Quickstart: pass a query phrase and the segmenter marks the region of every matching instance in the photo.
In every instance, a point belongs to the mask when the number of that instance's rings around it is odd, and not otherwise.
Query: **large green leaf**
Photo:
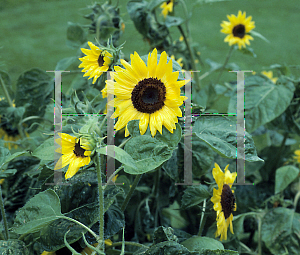
[[[262,220],[261,233],[261,237],[267,248],[274,254],[299,254],[300,246],[300,238],[299,234],[300,226],[300,214],[295,212],[291,209],[280,207],[278,207],[266,213]]]
[[[137,167],[137,169],[125,165],[124,170],[126,173],[133,174],[140,174],[148,172],[155,169],[160,166],[166,161],[171,158],[173,149],[169,148],[166,144],[156,139],[149,136],[144,135],[135,137],[134,137],[126,143],[125,147],[125,151],[134,159]]]
[[[183,245],[185,247],[190,251],[199,251],[199,252],[207,249],[214,250],[218,250],[216,249],[223,250],[224,250],[224,247],[222,243],[214,239],[207,237],[194,236],[190,238],[181,243],[181,245]]]
[[[68,22],[67,35],[67,45],[73,48],[77,48],[87,41],[87,34],[83,27],[79,24],[78,24],[72,22]]]
[[[27,202],[24,207],[21,208],[17,213],[15,221],[13,227],[14,232],[21,234],[27,234],[39,231],[40,230],[55,220],[60,216],[62,216],[60,203],[59,198],[53,190],[49,189],[36,195]]]
[[[211,196],[211,195],[208,191],[207,186],[203,185],[193,185],[195,186],[190,186],[185,189],[182,198],[181,204],[182,208],[188,208],[193,206],[198,205],[204,201],[206,199],[210,198]]]
[[[33,151],[32,155],[41,159],[42,160],[54,160],[55,147],[54,146],[54,138],[52,137],[46,140],[38,147]]]
[[[283,166],[276,170],[275,185],[275,194],[282,191],[292,182],[296,179],[299,173],[299,168],[296,167],[292,165],[288,165],[290,166]]]
[[[120,148],[116,146],[112,145],[107,145],[107,146],[100,148],[99,147],[96,151],[101,154],[106,155],[107,155],[114,158],[125,165],[129,167],[137,170],[137,167],[134,160],[133,159],[127,152]]]
[[[6,240],[1,240],[0,243],[0,254],[5,255],[29,255],[29,252],[24,242],[19,240],[12,240],[4,241]]]
[[[184,255],[189,255],[191,254],[188,249],[176,242],[172,241],[164,241],[166,242],[162,242],[150,247],[146,252],[143,253],[146,255],[162,255],[160,254],[169,255],[173,255],[177,254]]]
[[[236,159],[237,141],[236,123],[225,117],[221,116],[201,116],[196,119],[193,129],[193,132],[203,141],[207,144],[215,151],[223,157],[227,158]],[[249,162],[258,161],[263,161],[257,155],[255,146],[253,140],[251,136],[248,132],[245,132],[245,160]]]
[[[289,105],[293,97],[294,87],[293,83],[288,81],[284,83],[274,85],[269,79],[265,79],[259,76],[251,76],[246,78],[245,79],[245,120],[246,128],[250,133],[256,129],[260,126],[265,124],[271,121],[283,113]],[[237,97],[235,92],[230,100],[228,112],[236,112],[236,103]]]

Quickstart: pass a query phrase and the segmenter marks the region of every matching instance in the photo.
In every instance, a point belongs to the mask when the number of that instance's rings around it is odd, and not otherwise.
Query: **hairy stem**
[[[5,213],[4,205],[2,196],[2,192],[1,185],[0,186],[0,203],[1,213],[4,225],[5,233],[5,240],[8,240],[9,239],[8,226],[8,225]]]
[[[201,236],[202,234],[203,229],[206,221],[206,217],[205,213],[206,207],[206,199],[204,199],[203,203],[203,207],[201,215],[201,218],[199,226],[198,236]]]
[[[216,81],[216,83],[217,85],[219,81],[226,66],[233,52],[234,46],[231,46],[228,54],[222,67],[221,67],[219,75]]]
[[[135,179],[125,199],[121,207],[121,210],[124,211],[125,211],[126,208],[129,201],[130,200],[133,193],[141,178],[142,174],[138,174],[140,175],[136,175]]]

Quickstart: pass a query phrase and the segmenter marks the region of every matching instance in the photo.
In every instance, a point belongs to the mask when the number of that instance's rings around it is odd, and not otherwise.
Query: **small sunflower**
[[[277,77],[273,77],[273,72],[271,71],[266,72],[268,71],[262,71],[261,74],[265,76],[271,80],[275,85],[278,79]]]
[[[217,230],[215,233],[215,237],[220,236],[220,241],[227,239],[227,229],[230,224],[230,230],[233,235],[233,227],[232,223],[233,217],[232,211],[236,211],[236,205],[235,201],[234,190],[231,190],[232,184],[233,184],[238,173],[231,173],[228,169],[229,164],[225,168],[225,173],[220,169],[219,165],[215,163],[215,167],[212,172],[218,186],[218,191],[214,188],[213,192],[213,196],[211,200],[214,204],[214,209],[217,213],[217,219],[216,217],[217,225]]]
[[[165,51],[161,53],[159,63],[157,63],[157,50],[155,49],[148,55],[147,66],[137,53],[131,54],[131,65],[121,58],[121,62],[125,69],[115,65],[114,78],[116,82],[110,80],[106,81],[107,87],[107,93],[117,95],[113,102],[116,109],[111,118],[119,117],[114,129],[119,130],[126,126],[125,131],[125,136],[130,135],[127,126],[128,122],[132,120],[139,120],[139,128],[142,136],[146,131],[149,124],[151,136],[155,136],[157,130],[162,134],[162,124],[172,133],[175,128],[178,121],[177,116],[181,117],[182,113],[179,107],[187,97],[180,95],[180,88],[186,84],[188,80],[177,81],[179,72],[173,72],[172,67],[172,59],[167,64],[167,55]]]
[[[294,156],[294,158],[299,164],[300,162],[300,148],[299,150],[295,150],[294,153],[296,156]]]
[[[93,84],[95,83],[97,79],[101,76],[103,72],[106,72],[109,68],[112,62],[113,56],[108,51],[104,50],[102,52],[99,47],[95,46],[92,42],[88,42],[89,46],[90,46],[91,50],[85,49],[86,48],[81,48],[81,50],[86,56],[78,59],[83,62],[79,65],[79,68],[84,68],[81,72],[85,72],[84,77],[89,75],[89,79],[93,77]]]
[[[83,138],[77,138],[65,133],[60,133],[61,139],[56,139],[56,142],[62,146],[55,151],[63,154],[58,161],[55,166],[54,171],[64,167],[69,164],[69,167],[65,175],[65,179],[70,178],[77,173],[80,168],[81,167],[89,164],[91,159],[90,160],[91,151],[90,144]]]
[[[249,40],[253,40],[253,37],[249,35],[250,31],[255,28],[254,21],[251,21],[252,17],[253,16],[250,16],[246,18],[246,12],[242,13],[243,12],[239,11],[237,16],[233,15],[227,15],[229,22],[224,20],[221,24],[222,29],[221,32],[227,34],[228,34],[224,40],[224,42],[228,42],[230,46],[236,44],[238,44],[239,49],[241,49],[241,47],[246,47],[246,43],[248,45],[251,45],[250,44]]]
[[[162,8],[162,13],[165,19],[166,17],[168,14],[168,13],[174,12],[173,11],[174,0],[170,0],[168,1],[167,1],[160,5],[161,10]]]

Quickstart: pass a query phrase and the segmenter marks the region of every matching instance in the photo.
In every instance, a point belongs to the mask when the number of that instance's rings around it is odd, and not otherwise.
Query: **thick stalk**
[[[5,233],[5,240],[8,240],[9,239],[8,226],[6,217],[5,212],[3,200],[2,196],[2,192],[1,185],[0,186],[0,201],[1,213],[4,225]]]
[[[124,211],[125,211],[126,208],[129,201],[130,200],[133,193],[141,178],[142,174],[138,174],[140,175],[136,175],[135,179],[125,199],[121,207],[121,210]]]
[[[234,47],[235,46],[231,46],[228,54],[222,67],[221,67],[219,75],[216,81],[216,83],[217,85],[219,81],[226,66],[232,54]]]
[[[2,89],[4,92],[6,98],[10,107],[13,107],[13,103],[11,99],[5,84],[0,74],[0,81]]]
[[[103,160],[101,155],[97,154],[96,155],[96,161],[97,173],[99,198],[99,238],[102,244],[100,249],[104,251],[104,197],[102,185],[102,176],[101,178],[102,170],[101,172],[102,166],[102,162]]]

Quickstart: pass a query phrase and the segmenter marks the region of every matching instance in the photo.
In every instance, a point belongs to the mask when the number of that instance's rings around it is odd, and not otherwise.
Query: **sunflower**
[[[167,17],[165,16],[169,15],[167,14],[173,12],[173,8],[174,0],[170,0],[168,1],[167,1],[160,5],[161,10],[162,8],[162,13],[165,19]]]
[[[158,65],[157,62],[157,50],[155,49],[148,55],[147,66],[137,53],[131,54],[131,65],[122,59],[120,60],[125,69],[115,65],[114,78],[116,82],[110,80],[106,81],[107,87],[107,93],[117,95],[113,102],[116,109],[111,118],[119,117],[114,129],[119,130],[126,126],[125,131],[125,136],[130,135],[127,126],[128,122],[132,120],[139,120],[139,128],[142,135],[145,133],[149,123],[151,135],[155,136],[157,129],[162,135],[162,124],[172,133],[175,128],[178,121],[177,116],[181,117],[182,113],[179,107],[187,97],[180,95],[180,88],[186,84],[188,80],[177,81],[179,72],[172,72],[172,59],[167,64],[167,56],[166,52],[162,52]]]
[[[220,169],[219,165],[215,163],[215,167],[212,172],[218,186],[218,191],[214,188],[213,192],[213,196],[211,200],[214,204],[214,209],[217,213],[217,219],[216,217],[217,225],[217,230],[215,233],[215,238],[221,234],[220,241],[227,239],[227,229],[230,224],[230,230],[233,235],[233,227],[232,223],[233,217],[232,211],[236,211],[236,205],[235,201],[234,190],[230,190],[238,173],[231,173],[228,169],[229,164],[225,168],[225,173]]]
[[[227,15],[229,22],[224,20],[221,24],[222,29],[221,32],[227,34],[228,34],[224,40],[224,42],[228,42],[230,46],[236,44],[238,44],[239,49],[241,49],[241,47],[246,47],[246,45],[244,44],[250,45],[250,44],[249,40],[253,40],[253,37],[248,34],[251,30],[255,28],[254,21],[251,21],[252,17],[253,16],[250,16],[246,18],[246,12],[242,13],[243,12],[239,11],[237,16],[233,15]]]
[[[81,48],[81,50],[86,56],[78,59],[83,62],[79,65],[79,68],[84,68],[81,72],[85,72],[84,77],[89,75],[89,79],[93,77],[93,84],[95,83],[98,78],[102,75],[102,73],[107,71],[112,62],[113,56],[108,51],[104,50],[102,52],[99,47],[95,46],[92,42],[88,42],[89,46],[90,46],[91,50],[85,49],[86,48]]]
[[[278,79],[277,77],[273,77],[273,72],[271,71],[266,72],[268,71],[262,71],[261,74],[265,76],[271,80],[275,85]]]
[[[80,167],[90,164],[91,147],[89,143],[83,138],[77,138],[65,133],[60,134],[61,139],[56,139],[56,142],[62,146],[55,151],[63,154],[58,161],[55,166],[54,171],[62,168],[69,164],[68,170],[65,175],[65,179],[70,178],[77,173]]]

